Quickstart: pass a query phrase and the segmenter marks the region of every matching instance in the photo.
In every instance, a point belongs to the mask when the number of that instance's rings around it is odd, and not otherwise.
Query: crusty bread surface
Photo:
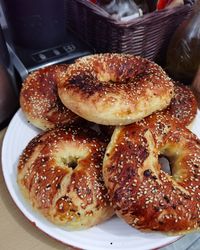
[[[146,231],[159,231],[171,234],[183,234],[200,229],[199,219],[200,217],[200,175],[199,171],[200,167],[200,140],[184,126],[181,126],[179,122],[170,116],[164,115],[158,112],[146,118],[139,122],[126,126],[116,128],[113,134],[105,154],[103,166],[103,174],[106,187],[107,186],[115,212],[129,224],[135,228]],[[159,162],[159,156],[165,156],[169,161],[172,173],[168,173],[163,170]]]
[[[67,70],[68,65],[52,65],[35,71],[29,74],[23,83],[22,88],[20,92],[20,105],[23,112],[28,120],[35,126],[43,130],[49,129],[65,124],[72,123],[80,118],[71,111],[64,106],[60,100],[57,91],[57,79],[59,79],[59,75]]]
[[[93,135],[95,132],[85,128],[69,127],[65,127],[51,130],[37,136],[28,144],[20,158],[18,168],[17,180],[22,192],[30,204],[38,211],[54,223],[65,226],[70,229],[76,230],[90,227],[105,221],[113,215],[113,211],[108,198],[107,190],[104,185],[102,174],[102,162],[106,144],[99,136]]]
[[[64,105],[78,115],[87,120],[97,123],[107,125],[120,125],[129,124],[145,117],[158,110],[161,110],[168,106],[174,94],[173,87],[173,83],[160,66],[146,59],[137,56],[122,54],[97,54],[80,58],[76,62],[71,64],[63,75],[59,77],[58,84],[58,93]]]

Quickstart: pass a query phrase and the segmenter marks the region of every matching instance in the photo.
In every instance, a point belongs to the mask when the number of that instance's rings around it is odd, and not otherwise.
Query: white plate
[[[180,237],[171,237],[158,233],[143,233],[131,227],[118,218],[114,217],[106,222],[87,230],[79,231],[68,231],[49,222],[41,215],[32,210],[31,206],[25,201],[19,190],[16,180],[17,167],[19,156],[30,140],[41,131],[35,128],[26,121],[21,110],[19,110],[13,118],[8,128],[3,142],[2,153],[2,165],[5,181],[9,191],[14,201],[26,217],[40,229],[50,236],[64,243],[78,248],[95,250],[118,249],[128,250],[129,249],[141,250],[157,248],[168,244],[178,239]],[[193,126],[193,131],[200,139],[200,113],[199,110]]]

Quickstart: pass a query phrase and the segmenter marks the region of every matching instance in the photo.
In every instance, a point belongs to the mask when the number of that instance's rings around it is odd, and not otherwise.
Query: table
[[[55,249],[60,250],[70,250],[74,249],[63,244],[51,238],[33,226],[22,214],[16,206],[8,192],[3,178],[2,169],[0,165],[0,250],[19,250],[23,249],[34,250],[51,250]],[[166,247],[159,249],[166,250],[200,250],[200,233],[193,233],[185,236],[176,242]],[[3,129],[5,130],[0,131],[0,149],[2,143],[3,137],[7,129]]]

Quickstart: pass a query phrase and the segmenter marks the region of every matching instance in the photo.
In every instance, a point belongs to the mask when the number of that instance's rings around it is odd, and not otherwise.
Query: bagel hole
[[[162,156],[159,156],[158,160],[161,167],[161,171],[162,170],[168,174],[172,176],[172,171],[171,169],[169,160],[165,156],[161,155]]]
[[[67,158],[63,157],[61,160],[64,165],[69,167],[70,168],[75,169],[76,168],[78,164],[78,160],[79,158],[74,156],[70,156]]]

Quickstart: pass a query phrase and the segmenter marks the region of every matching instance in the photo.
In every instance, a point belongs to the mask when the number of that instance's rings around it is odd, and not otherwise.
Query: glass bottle
[[[191,87],[195,96],[197,101],[198,107],[200,110],[200,64],[199,67],[192,83],[192,86]]]
[[[170,42],[167,53],[166,65],[166,69],[170,75],[172,77],[177,80],[181,81],[187,84],[191,84],[195,75],[200,64],[200,0],[197,0],[193,6],[192,10],[189,16],[178,28],[175,33]]]

